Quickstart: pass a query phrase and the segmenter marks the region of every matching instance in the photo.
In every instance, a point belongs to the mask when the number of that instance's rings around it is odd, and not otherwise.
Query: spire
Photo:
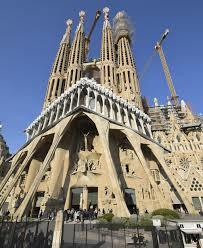
[[[142,103],[139,83],[135,65],[130,44],[131,40],[132,29],[129,21],[127,16],[126,15],[124,11],[118,13],[114,19],[114,34],[115,42],[117,46],[118,62],[118,68],[117,72],[119,84],[118,87],[118,91],[121,95],[123,97],[130,101],[134,102],[138,107],[142,109]]]
[[[106,6],[103,10],[104,16],[104,20],[102,34],[101,54],[101,84],[102,84],[108,88],[112,89],[112,90],[116,91],[116,85],[117,87],[116,78],[116,71],[115,54],[115,50],[113,40],[112,31],[111,26],[109,20],[109,10]]]
[[[85,55],[84,42],[85,42],[84,35],[84,22],[85,12],[81,10],[79,14],[80,20],[76,30],[74,39],[72,45],[70,54],[69,59],[69,63],[67,75],[67,88],[74,84],[75,82],[81,78],[82,74],[82,69]]]
[[[66,31],[61,41],[60,46],[58,51],[53,65],[52,70],[48,83],[47,91],[43,109],[44,108],[46,108],[49,104],[63,93],[65,89],[66,77],[67,72],[68,60],[70,49],[70,36],[71,32],[72,20],[68,19],[66,22],[67,26]]]

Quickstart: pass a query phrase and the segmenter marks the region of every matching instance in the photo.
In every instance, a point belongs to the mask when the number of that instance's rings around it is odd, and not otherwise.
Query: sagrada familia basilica
[[[81,11],[79,15],[79,23],[72,40],[71,33],[72,20],[68,20],[66,30],[59,47],[48,82],[47,90],[42,111],[36,119],[26,128],[27,142],[12,156],[3,155],[0,167],[4,173],[1,177],[0,190],[0,209],[9,211],[13,218],[20,218],[24,216],[37,216],[40,210],[46,212],[55,209],[86,209],[90,207],[113,211],[114,215],[126,217],[130,215],[134,209],[139,209],[139,213],[150,212],[159,208],[176,209],[190,213],[197,213],[203,210],[203,145],[202,118],[193,114],[185,102],[173,98],[169,98],[166,105],[160,105],[155,98],[153,107],[148,106],[141,95],[139,82],[131,47],[131,31],[128,19],[124,12],[120,12],[115,16],[112,28],[109,18],[109,9],[104,7],[103,12],[104,18],[102,31],[101,50],[101,57],[93,60],[88,60],[88,54],[91,30],[90,34],[86,37],[84,28],[85,12]],[[0,152],[5,143],[0,136]],[[93,27],[101,14],[98,10]]]

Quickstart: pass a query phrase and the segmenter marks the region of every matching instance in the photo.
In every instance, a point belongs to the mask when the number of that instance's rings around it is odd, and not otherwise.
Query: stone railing
[[[110,120],[129,127],[138,132],[146,135],[152,138],[151,127],[150,123],[151,121],[148,115],[147,115],[140,110],[134,105],[116,95],[110,90],[105,88],[92,79],[85,78],[81,78],[80,80],[66,91],[58,98],[49,105],[30,125],[26,130],[27,140],[29,140],[33,138],[62,119],[68,115],[75,109],[81,106],[106,118]]]

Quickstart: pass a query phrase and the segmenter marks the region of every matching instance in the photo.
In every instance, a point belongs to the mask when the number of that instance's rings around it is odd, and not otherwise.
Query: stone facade
[[[187,200],[192,202],[196,210],[203,211],[203,196],[202,192],[203,182],[202,178],[203,174],[203,138],[202,121],[201,117],[194,115],[189,108],[186,103],[182,100],[180,105],[178,107],[172,106],[169,100],[167,105],[159,105],[157,99],[155,99],[155,106],[149,109],[148,113],[152,121],[152,128],[154,139],[165,147],[169,149],[172,153],[165,154],[164,158],[166,163],[181,191],[185,193],[182,200],[171,197],[175,208],[180,208],[184,207],[184,201],[187,197]]]
[[[177,203],[190,213],[194,213],[198,211],[188,194],[179,178],[184,178],[188,173],[192,159],[197,161],[198,155],[201,162],[201,151],[202,147],[195,133],[190,135],[193,142],[186,141],[182,127],[180,128],[172,107],[168,119],[163,113],[159,106],[150,109],[148,114],[144,113],[138,79],[130,45],[130,35],[127,20],[123,11],[117,14],[113,31],[109,19],[109,8],[104,8],[104,22],[102,32],[101,59],[90,61],[83,61],[86,56],[84,46],[84,21],[85,13],[81,10],[79,23],[72,44],[70,44],[70,32],[71,20],[67,22],[68,27],[59,48],[50,77],[42,113],[26,128],[27,141],[10,160],[11,166],[0,185],[0,209],[8,203],[8,209],[14,218],[20,218],[25,215],[36,216],[41,209],[45,212],[55,209],[82,208],[96,207],[107,212],[111,210],[118,216],[129,216],[137,207],[142,214],[146,211],[150,212],[158,208],[172,208]],[[180,140],[177,146],[171,144],[165,130],[156,129],[155,124],[159,125],[159,118],[169,120],[170,125],[169,130],[171,142],[174,140],[175,128],[179,128]],[[190,189],[201,189],[201,177],[192,176]],[[191,156],[183,156],[185,149],[192,150],[192,146],[196,147]],[[200,176],[201,166],[195,167],[195,173]],[[178,177],[174,175],[176,166],[178,171]],[[180,151],[174,159],[175,151]]]
[[[6,174],[9,168],[9,163],[5,163],[5,160],[10,156],[9,149],[6,143],[2,134],[1,133],[1,129],[0,132],[0,182],[1,182],[3,178]]]

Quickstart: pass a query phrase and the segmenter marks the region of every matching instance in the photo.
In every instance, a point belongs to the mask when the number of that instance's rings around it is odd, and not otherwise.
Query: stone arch
[[[96,109],[95,108],[95,95],[94,91],[91,91],[89,95],[89,106],[88,107],[92,110]]]
[[[106,117],[110,117],[110,103],[108,99],[106,98],[104,102],[104,114]]]
[[[131,114],[128,114],[129,124],[132,129],[133,127],[133,122],[134,122],[133,118]]]
[[[151,137],[149,130],[146,124],[144,122],[144,128],[145,132],[148,137]]]
[[[84,88],[81,90],[80,97],[80,105],[86,106],[86,100],[87,96],[88,92],[87,94],[87,90],[88,89]]]
[[[125,123],[125,113],[123,108],[120,109],[121,117],[121,121],[124,125]]]
[[[136,168],[138,159],[134,150],[128,139],[124,133],[119,130],[117,130],[113,129],[109,131],[109,143],[110,151],[113,162],[116,171],[116,175],[118,179],[119,178],[121,190],[123,191],[124,199],[126,205],[130,213],[133,214],[134,209],[136,209],[137,205],[136,197],[137,199],[138,197],[138,186],[136,186],[136,183],[133,185],[129,183],[128,178],[134,178],[135,179],[138,172],[138,168],[136,172]],[[131,192],[134,192],[132,196],[128,195],[128,189],[131,189]],[[127,198],[129,197],[133,197],[131,199]]]
[[[65,207],[70,208],[72,203],[71,200],[71,196],[72,188],[83,187],[93,187],[98,188],[100,184],[98,184],[94,173],[98,173],[101,165],[98,161],[100,160],[101,152],[100,150],[102,150],[98,141],[98,131],[93,119],[84,113],[80,113],[72,120],[68,126],[66,131],[62,139],[62,143],[69,152],[68,160],[65,162],[68,166],[67,173],[63,183],[62,187],[66,188],[65,195]],[[71,142],[71,140],[75,140],[77,142]],[[83,208],[89,207],[88,205]],[[73,179],[71,182],[71,177]]]
[[[131,114],[130,112],[130,117],[129,118],[131,121],[131,126],[135,131],[136,129],[136,127],[135,122],[133,116],[132,112]]]
[[[103,103],[101,95],[99,94],[97,97],[97,111],[101,114],[102,114],[103,108]]]
[[[72,109],[72,110],[76,108],[77,107],[78,97],[78,91],[76,90],[71,94],[75,94],[73,96]]]
[[[25,166],[23,171],[18,179],[19,180],[25,180],[25,186],[24,190],[23,195],[19,194],[15,201],[19,203],[16,206],[17,210],[21,203],[24,199],[26,195],[26,191],[27,193],[29,191],[31,186],[35,180],[37,175],[40,170],[41,165],[44,161],[48,153],[53,142],[54,136],[54,134],[50,134],[42,137],[36,148],[36,150],[32,157],[30,159],[26,166]],[[35,217],[37,215],[39,211],[39,207],[36,207],[37,197],[37,191],[35,191],[34,194],[33,200],[33,204],[28,204],[26,207],[26,212],[32,213],[32,217],[35,213]],[[45,188],[44,191],[45,193]]]
[[[138,117],[137,116],[136,121],[138,129],[139,132],[143,133],[142,127]]]
[[[118,108],[116,104],[114,103],[113,102],[112,107],[114,116],[113,117],[115,121],[118,121]]]

